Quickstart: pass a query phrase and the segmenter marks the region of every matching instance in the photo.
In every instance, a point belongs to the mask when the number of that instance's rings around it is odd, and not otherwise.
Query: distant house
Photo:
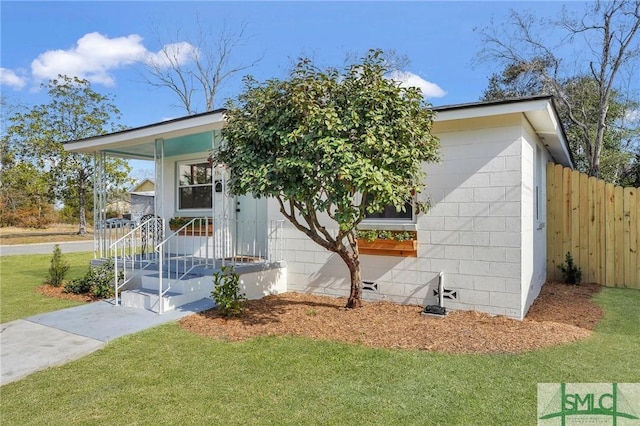
[[[129,192],[130,196],[130,219],[137,222],[145,215],[154,213],[154,207],[155,185],[153,181],[147,178],[141,181]]]
[[[434,303],[439,277],[444,277],[448,309],[475,310],[522,319],[546,280],[546,163],[551,162],[573,166],[566,139],[551,96],[525,98],[439,107],[432,132],[440,138],[442,163],[424,165],[432,208],[426,213],[388,211],[362,222],[361,228],[405,232],[413,236],[410,249],[367,249],[361,258],[366,299],[425,305]],[[207,160],[210,150],[222,143],[221,130],[225,124],[223,109],[67,143],[65,150],[155,160],[155,208],[162,230],[142,239],[153,242],[148,249],[137,248],[135,239],[103,242],[110,237],[96,232],[97,247],[112,247],[95,253],[97,257],[115,257],[130,270],[150,270],[140,273],[145,279],[131,279],[122,296],[141,288],[156,292],[155,300],[140,299],[139,306],[162,311],[207,295],[206,290],[172,302],[168,298],[211,284],[210,272],[224,264],[236,264],[250,298],[284,290],[343,296],[348,295],[349,273],[338,257],[320,247],[283,219],[276,200],[229,195],[226,190],[227,171],[221,166],[213,167]],[[177,216],[197,219],[181,222],[181,228],[169,229],[168,220]],[[155,221],[138,226],[141,233],[156,229]],[[125,251],[131,245],[138,251]],[[201,274],[203,279],[189,278]]]

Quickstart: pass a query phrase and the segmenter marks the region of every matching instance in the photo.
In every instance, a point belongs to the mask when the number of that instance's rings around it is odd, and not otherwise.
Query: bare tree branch
[[[188,35],[183,37],[179,29],[171,40],[165,40],[156,30],[156,40],[162,47],[158,53],[150,55],[144,62],[146,72],[145,79],[148,84],[154,87],[167,88],[176,95],[180,106],[190,115],[195,113],[215,110],[217,97],[222,86],[237,74],[258,64],[262,57],[256,59],[248,63],[232,65],[232,55],[246,40],[246,24],[241,25],[238,31],[230,31],[225,22],[216,35],[210,28],[205,27],[200,18],[196,17],[197,33],[193,38]]]
[[[531,13],[512,12],[507,22],[499,26],[494,24],[479,31],[485,46],[478,56],[482,60],[497,61],[508,67],[513,67],[514,74],[510,78],[514,80],[530,75],[539,80],[541,92],[555,95],[566,109],[568,119],[578,130],[579,139],[576,144],[581,147],[588,157],[588,173],[599,177],[602,152],[609,115],[609,108],[616,85],[620,85],[619,74],[621,68],[634,63],[640,55],[640,45],[637,37],[640,26],[640,0],[615,0],[611,1],[596,1],[577,19],[565,10],[558,20],[536,20]],[[544,41],[543,36],[555,27],[565,33],[562,42],[572,43],[580,40],[587,44],[593,57],[586,61],[583,69],[562,69],[562,62],[555,54],[559,48]],[[598,112],[595,120],[585,111],[580,112],[581,104],[576,104],[566,91],[565,83],[588,73],[597,84]],[[589,52],[584,50],[575,53],[576,59]],[[536,87],[530,84],[525,87]]]

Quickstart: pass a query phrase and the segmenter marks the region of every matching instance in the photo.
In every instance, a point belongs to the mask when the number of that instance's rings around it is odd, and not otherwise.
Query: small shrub
[[[109,260],[102,265],[97,267],[91,267],[84,277],[72,281],[65,285],[65,292],[77,294],[90,294],[97,298],[108,298],[114,296],[114,266],[113,261]],[[121,273],[118,278],[119,280],[123,277]]]
[[[405,231],[403,232],[399,232],[394,235],[394,238],[395,240],[400,242],[405,241],[409,241],[414,239],[413,235],[409,232]]]
[[[239,275],[233,271],[233,267],[222,267],[221,271],[217,272],[213,275],[214,279],[214,288],[211,294],[213,299],[218,306],[220,314],[224,317],[238,316],[244,314],[244,304],[247,300],[245,294],[240,292],[239,285]]]
[[[567,252],[565,258],[565,263],[558,265],[558,269],[560,269],[563,274],[563,281],[569,284],[578,285],[581,281],[582,276],[582,272],[579,267],[575,264],[572,256],[570,252]]]
[[[59,287],[62,283],[66,274],[70,267],[68,263],[62,259],[62,253],[58,244],[57,243],[54,247],[47,278],[47,283],[55,287]]]
[[[356,230],[356,238],[363,239],[369,242],[373,242],[377,239],[388,240],[394,240],[399,242],[413,240],[415,239],[415,232],[403,231],[399,231],[377,230]]]
[[[90,283],[85,277],[75,279],[65,284],[64,289],[64,293],[82,294],[86,294],[90,292],[91,288]]]

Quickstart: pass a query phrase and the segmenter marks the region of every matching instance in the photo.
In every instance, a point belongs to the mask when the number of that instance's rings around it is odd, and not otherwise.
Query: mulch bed
[[[288,335],[304,336],[313,339],[352,343],[373,347],[423,350],[450,353],[520,353],[588,338],[603,315],[602,309],[590,300],[602,288],[596,284],[583,284],[575,286],[550,281],[545,285],[523,321],[471,311],[452,311],[443,318],[421,315],[422,306],[404,305],[388,302],[365,302],[362,308],[353,310],[343,309],[347,299],[300,293],[285,293],[247,302],[245,316],[228,319],[221,317],[216,309],[182,318],[180,326],[191,332],[217,339],[240,341],[257,336]],[[46,296],[85,302],[96,301],[92,296],[64,293],[62,288],[43,284],[34,290]]]
[[[452,353],[520,353],[588,338],[603,315],[602,311],[590,298],[601,289],[598,284],[584,284],[577,286],[551,282],[546,284],[523,321],[471,311],[453,311],[443,318],[420,315],[422,307],[385,302],[368,302],[361,309],[349,310],[343,309],[347,299],[308,294],[286,293],[247,302],[245,316],[227,319],[221,317],[216,309],[183,318],[179,324],[186,330],[216,339],[239,341],[256,336],[293,335],[317,339],[360,344],[373,347],[412,349]]]
[[[64,286],[57,287],[47,284],[43,285],[39,286],[34,289],[36,292],[48,297],[53,297],[61,299],[77,301],[82,302],[91,302],[95,301],[99,299],[91,295],[85,294],[64,293]]]

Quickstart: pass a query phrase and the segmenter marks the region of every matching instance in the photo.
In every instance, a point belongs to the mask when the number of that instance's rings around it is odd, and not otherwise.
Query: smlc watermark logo
[[[540,383],[538,387],[538,425],[546,425],[615,425],[640,425],[640,383]]]

